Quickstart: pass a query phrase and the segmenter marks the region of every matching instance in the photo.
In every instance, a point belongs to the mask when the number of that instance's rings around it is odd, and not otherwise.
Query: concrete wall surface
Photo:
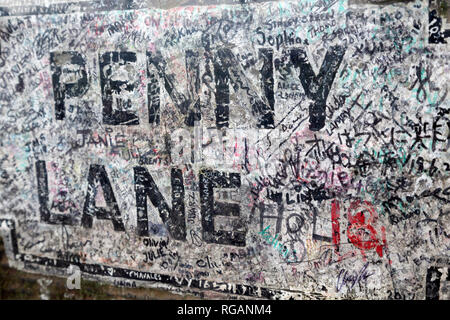
[[[29,289],[41,298],[96,298],[85,289],[108,285],[106,298],[142,298],[148,288],[155,290],[148,298],[305,299],[449,299],[450,201],[449,173],[450,99],[450,27],[447,1],[306,0],[298,1],[102,1],[0,1],[0,236],[5,246],[0,275],[0,298],[17,286],[7,275],[18,271],[17,279],[33,279]],[[52,282],[76,291],[51,295],[47,289]],[[119,286],[133,292],[117,291]]]

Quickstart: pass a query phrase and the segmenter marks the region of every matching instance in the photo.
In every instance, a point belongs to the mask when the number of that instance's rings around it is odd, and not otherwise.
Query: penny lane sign
[[[75,266],[84,277],[130,287],[143,286],[168,288],[173,291],[211,297],[328,299],[351,295],[355,298],[387,298],[398,295],[407,298],[439,297],[439,289],[427,289],[433,272],[440,275],[447,266],[444,249],[449,237],[442,211],[450,193],[445,184],[450,166],[445,157],[448,127],[448,102],[445,88],[433,74],[436,67],[448,66],[448,58],[438,45],[428,44],[421,21],[429,13],[420,1],[389,7],[366,5],[351,8],[346,1],[259,3],[258,4],[66,13],[1,17],[1,115],[1,196],[0,227],[11,265],[22,270],[68,277]],[[415,231],[401,235],[405,241],[396,241],[399,225],[412,225]],[[424,254],[427,261],[419,277],[412,267]],[[429,280],[419,291],[410,288],[426,275]],[[410,260],[400,257],[412,250],[418,254]],[[428,229],[433,230],[433,244],[427,240]],[[422,242],[411,243],[412,237],[419,237]]]

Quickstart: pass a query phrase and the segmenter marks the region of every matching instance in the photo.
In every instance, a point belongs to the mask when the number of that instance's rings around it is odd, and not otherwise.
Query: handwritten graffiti
[[[11,266],[45,274],[70,274],[68,268],[77,268],[81,275],[127,287],[155,286],[199,295],[230,298],[244,297],[274,299],[445,299],[447,295],[450,237],[448,204],[450,200],[448,148],[450,127],[449,88],[450,79],[447,26],[435,2],[419,1],[380,6],[333,1],[267,1],[166,9],[146,8],[132,0],[112,8],[95,0],[90,8],[62,5],[1,8],[0,50],[0,231]]]

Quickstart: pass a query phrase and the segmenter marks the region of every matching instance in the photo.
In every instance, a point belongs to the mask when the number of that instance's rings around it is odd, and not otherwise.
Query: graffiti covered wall
[[[12,266],[22,270],[66,277],[75,265],[84,277],[121,285],[156,287],[208,297],[292,299],[448,299],[449,264],[449,90],[450,74],[447,20],[435,21],[430,4],[420,0],[383,5],[367,2],[305,0],[178,7],[169,9],[128,7],[106,11],[101,0],[90,7],[57,6],[50,13],[20,12],[3,7],[0,19],[0,200],[0,231]]]

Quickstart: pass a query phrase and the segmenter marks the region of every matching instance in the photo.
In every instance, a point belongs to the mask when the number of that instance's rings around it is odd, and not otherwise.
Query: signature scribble
[[[349,272],[349,271],[345,269],[341,269],[338,276],[336,287],[337,292],[339,292],[345,284],[349,289],[352,289],[358,282],[358,285],[362,281],[366,282],[368,277],[369,277],[374,274],[374,272],[370,273],[368,272],[367,268],[369,263],[367,262],[361,269],[359,272]]]

